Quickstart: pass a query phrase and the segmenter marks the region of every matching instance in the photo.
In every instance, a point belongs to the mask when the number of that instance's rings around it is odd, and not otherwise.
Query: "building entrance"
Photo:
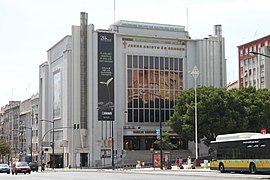
[[[88,153],[81,153],[80,156],[81,167],[88,167]]]

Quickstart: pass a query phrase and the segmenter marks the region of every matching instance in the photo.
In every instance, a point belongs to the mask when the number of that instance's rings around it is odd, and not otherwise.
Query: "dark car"
[[[29,165],[32,171],[34,171],[38,172],[39,167],[37,162],[30,162]]]
[[[30,166],[25,162],[17,162],[13,163],[11,170],[13,176],[15,172],[16,176],[18,173],[25,173],[23,174],[29,173],[30,175],[31,171]]]
[[[8,164],[0,164],[0,173],[5,173],[10,174],[10,168]]]

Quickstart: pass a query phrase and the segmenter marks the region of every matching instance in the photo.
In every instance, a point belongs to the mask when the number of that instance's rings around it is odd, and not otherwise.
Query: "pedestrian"
[[[145,162],[143,160],[141,163],[141,168],[144,168]]]
[[[137,160],[136,169],[140,169],[141,168],[141,164],[139,160]]]
[[[179,160],[179,167],[180,169],[184,169],[182,157],[180,157]]]
[[[180,160],[178,156],[175,161],[175,163],[178,169],[179,165]]]
[[[188,167],[191,168],[191,158],[192,157],[188,156],[187,160],[188,164]]]
[[[183,160],[181,156],[179,159],[179,164],[182,165],[183,164]]]

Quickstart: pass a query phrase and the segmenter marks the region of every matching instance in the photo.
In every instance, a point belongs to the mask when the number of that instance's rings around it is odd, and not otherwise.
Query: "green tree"
[[[10,148],[9,144],[8,144],[5,142],[1,140],[0,141],[0,156],[2,157],[8,154],[10,154],[11,151]]]
[[[163,131],[162,134],[162,146],[164,150],[172,150],[177,147],[176,145],[171,143],[170,140],[170,135],[168,131]],[[160,139],[157,139],[154,143],[160,150]]]
[[[198,139],[204,139],[205,144],[208,145],[210,141],[215,140],[216,136],[220,134],[232,133],[249,131],[250,132],[259,132],[262,127],[270,129],[270,124],[269,120],[270,114],[269,110],[270,108],[270,93],[267,89],[257,90],[254,88],[244,88],[228,91],[222,88],[206,87],[201,87],[197,89],[198,129]],[[188,140],[194,140],[194,93],[194,89],[183,90],[178,97],[175,112],[168,122],[168,123],[176,133],[178,133],[181,138]]]

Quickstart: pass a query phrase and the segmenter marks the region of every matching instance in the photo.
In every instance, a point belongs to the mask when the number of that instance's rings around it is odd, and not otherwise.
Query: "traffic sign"
[[[40,160],[44,160],[44,156],[42,154],[40,157]]]
[[[159,136],[160,136],[160,129],[158,127],[156,130],[156,135]]]

